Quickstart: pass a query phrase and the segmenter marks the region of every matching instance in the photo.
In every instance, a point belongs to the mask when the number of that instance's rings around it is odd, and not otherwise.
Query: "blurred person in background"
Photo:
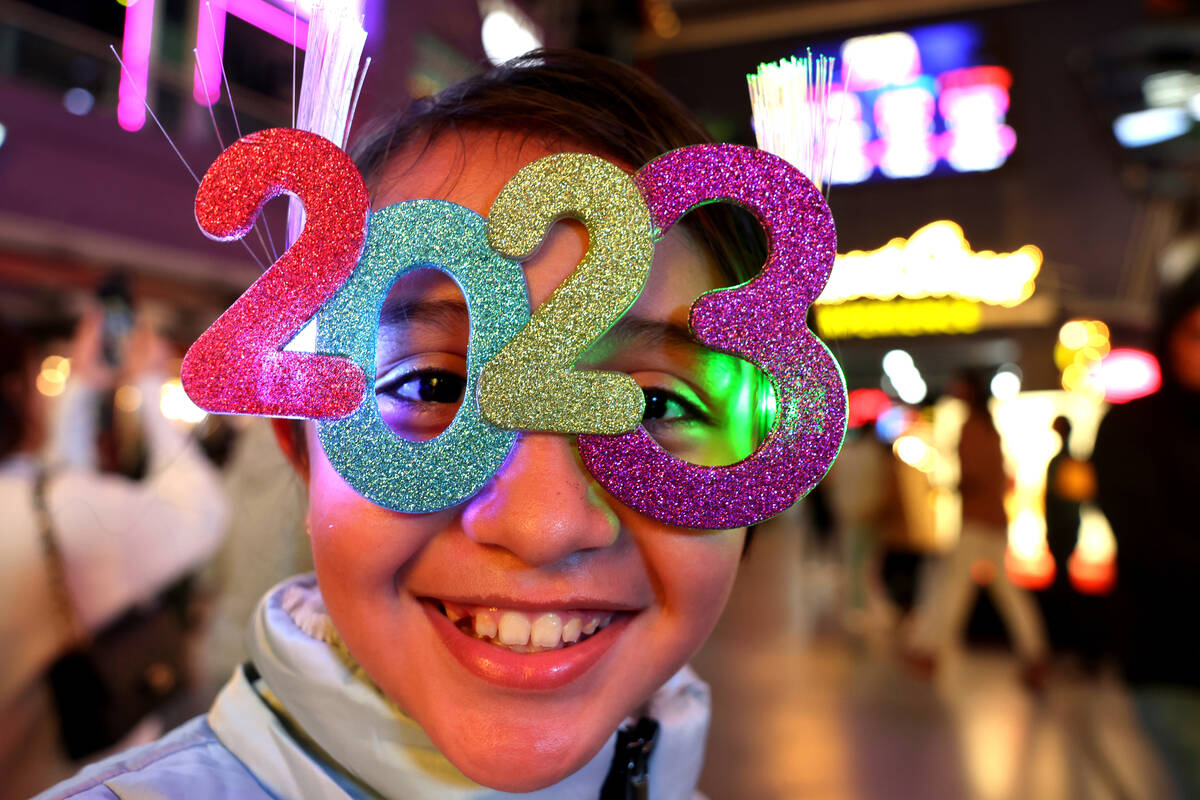
[[[1061,440],[1061,449],[1049,462],[1047,467],[1044,512],[1047,530],[1047,545],[1056,562],[1057,574],[1065,576],[1067,572],[1067,561],[1075,547],[1081,520],[1082,504],[1092,499],[1095,493],[1095,480],[1093,467],[1087,462],[1073,457],[1068,446],[1072,428],[1069,418],[1059,415],[1053,421],[1052,428]]]
[[[913,648],[906,657],[912,666],[924,674],[932,675],[942,650],[961,632],[975,594],[977,582],[985,582],[1020,657],[1022,682],[1036,691],[1044,687],[1047,667],[1047,646],[1041,614],[1029,593],[1013,584],[1006,571],[1007,525],[1004,498],[1013,483],[1005,471],[1000,437],[988,408],[989,393],[984,375],[965,371],[954,380],[948,393],[965,403],[969,413],[962,427],[958,448],[960,466],[961,526],[958,541],[942,569],[935,572],[935,582],[917,610],[913,634]]]
[[[198,567],[214,552],[224,528],[225,503],[216,472],[192,442],[160,413],[156,402],[164,379],[166,345],[145,322],[128,339],[119,369],[108,366],[102,354],[104,314],[97,307],[86,312],[76,331],[63,392],[51,402],[35,388],[44,347],[19,332],[6,332],[0,350],[0,508],[4,509],[0,537],[0,639],[4,642],[0,681],[0,798],[24,798],[79,768],[69,763],[62,747],[58,717],[46,673],[56,659],[77,645],[80,628],[94,634]],[[140,420],[148,452],[147,477],[141,482],[97,471],[96,454],[98,395],[118,378],[141,392]],[[45,550],[47,528],[61,559],[61,572]],[[72,608],[63,608],[63,588]]]
[[[1078,540],[1083,505],[1094,500],[1096,491],[1095,472],[1091,462],[1072,456],[1069,445],[1073,426],[1066,416],[1057,416],[1051,426],[1061,441],[1060,451],[1047,464],[1043,511],[1046,527],[1046,543],[1055,563],[1055,574],[1053,584],[1036,596],[1045,615],[1051,642],[1055,653],[1075,652],[1084,659],[1084,666],[1093,671],[1098,667],[1104,640],[1102,598],[1084,596],[1072,585],[1069,564]]]
[[[1145,729],[1161,751],[1182,798],[1200,798],[1200,648],[1195,641],[1195,620],[1200,608],[1195,589],[1200,578],[1200,524],[1197,520],[1200,501],[1200,268],[1162,297],[1155,351],[1163,371],[1160,391],[1126,404],[1113,406],[1100,425],[1093,458],[1098,480],[1098,503],[1110,522],[1117,542],[1117,581],[1116,588],[1118,656]]]

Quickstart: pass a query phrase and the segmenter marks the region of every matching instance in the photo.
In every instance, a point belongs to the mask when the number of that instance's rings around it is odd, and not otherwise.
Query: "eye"
[[[377,395],[386,394],[399,401],[413,403],[450,404],[459,404],[462,399],[466,381],[464,377],[451,371],[433,368],[406,370],[402,368],[386,375],[376,382],[375,390]]]
[[[708,415],[695,403],[674,392],[658,387],[644,387],[645,409],[643,416],[643,423],[670,423],[700,421],[708,422]]]

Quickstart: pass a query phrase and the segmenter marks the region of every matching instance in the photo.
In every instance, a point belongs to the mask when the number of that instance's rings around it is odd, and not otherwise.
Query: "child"
[[[250,631],[251,662],[235,673],[206,718],[197,718],[156,744],[90,768],[44,797],[292,797],[485,798],[512,791],[544,798],[627,797],[649,772],[650,798],[685,798],[694,794],[707,726],[707,688],[685,665],[712,629],[729,593],[747,530],[702,532],[665,525],[632,510],[601,489],[581,465],[572,436],[526,431],[494,478],[474,496],[444,511],[418,515],[393,512],[366,501],[331,467],[311,424],[279,421],[280,443],[309,485],[309,532],[317,573],[278,586],[262,603]],[[594,152],[631,172],[667,150],[707,141],[705,133],[671,97],[634,71],[596,56],[548,51],[529,55],[421,101],[356,149],[376,209],[416,197],[450,200],[485,215],[500,189],[522,166],[553,152]],[[760,238],[724,206],[692,212],[657,245],[650,279],[631,311],[581,360],[581,367],[625,371],[644,387],[644,427],[670,452],[695,464],[729,464],[749,455],[756,445],[759,375],[748,363],[699,347],[687,331],[688,307],[702,292],[746,281],[764,262]],[[445,273],[422,269],[398,279],[384,303],[378,340],[376,394],[381,415],[397,436],[427,441],[449,425],[462,398],[470,324],[459,288]],[[581,224],[554,225],[541,247],[523,266],[534,309],[570,274],[587,250],[588,236]]]

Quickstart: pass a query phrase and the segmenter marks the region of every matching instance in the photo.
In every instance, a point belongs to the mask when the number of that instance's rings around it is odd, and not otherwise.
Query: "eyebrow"
[[[688,327],[673,322],[637,317],[623,317],[603,336],[602,340],[616,340],[623,343],[633,343],[646,348],[658,347],[694,349],[706,353],[713,353],[697,340]]]
[[[469,310],[463,302],[456,300],[400,300],[395,302],[386,301],[381,309],[379,326],[384,327],[409,326],[416,324],[426,324],[445,327],[466,327],[469,323]]]

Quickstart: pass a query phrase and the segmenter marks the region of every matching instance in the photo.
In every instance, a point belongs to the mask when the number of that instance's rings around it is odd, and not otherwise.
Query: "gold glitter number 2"
[[[589,232],[588,252],[569,277],[536,309],[526,326],[485,366],[479,378],[478,403],[484,418],[502,428],[562,433],[621,434],[638,428],[644,412],[644,396],[638,384],[627,374],[595,370],[574,370],[575,361],[636,301],[650,272],[654,243],[648,208],[631,177],[614,164],[591,154],[564,153],[542,158],[522,168],[502,190],[489,212],[488,235],[492,248],[509,257],[524,260],[534,253],[553,223],[568,216],[580,220]]]

